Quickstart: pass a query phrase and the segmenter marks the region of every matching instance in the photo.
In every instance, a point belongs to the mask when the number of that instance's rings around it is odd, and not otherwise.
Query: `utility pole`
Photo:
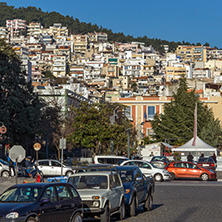
[[[128,153],[127,151],[128,155],[128,159],[130,159],[130,132],[131,128],[128,128],[127,130],[128,142],[127,140]]]

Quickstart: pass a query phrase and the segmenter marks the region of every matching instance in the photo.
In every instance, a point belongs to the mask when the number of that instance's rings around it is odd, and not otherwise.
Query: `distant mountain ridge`
[[[175,51],[176,47],[181,44],[186,45],[191,45],[187,42],[180,42],[168,41],[155,38],[149,38],[146,36],[134,38],[133,36],[129,35],[125,36],[122,32],[120,33],[113,33],[111,29],[100,27],[98,25],[89,23],[81,22],[76,17],[75,19],[71,16],[64,16],[59,13],[55,12],[43,12],[40,8],[32,7],[30,6],[26,8],[24,7],[16,8],[13,6],[9,6],[4,2],[0,2],[0,26],[5,26],[5,21],[8,19],[22,19],[26,20],[28,25],[31,21],[39,22],[46,28],[50,26],[54,23],[62,23],[63,25],[68,27],[70,34],[84,34],[95,31],[98,32],[104,32],[108,34],[108,40],[112,42],[131,42],[135,41],[140,42],[144,42],[147,46],[151,45],[158,51],[162,53],[164,52],[162,45],[169,45],[169,51]]]

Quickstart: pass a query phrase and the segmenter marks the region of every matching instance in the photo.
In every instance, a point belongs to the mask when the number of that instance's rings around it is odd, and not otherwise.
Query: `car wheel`
[[[9,177],[9,171],[3,171],[1,174],[2,177],[7,178]]]
[[[26,222],[37,222],[36,218],[32,217],[29,217]]]
[[[73,217],[71,222],[82,222],[83,221],[80,213],[76,213]]]
[[[201,179],[202,181],[206,181],[210,179],[209,178],[208,174],[205,173],[201,175]]]
[[[131,216],[136,216],[136,196],[134,196],[132,202],[130,206],[130,213],[129,211],[130,215]]]
[[[171,176],[171,180],[175,180],[176,178],[175,174],[174,173],[170,173]]]
[[[118,220],[123,220],[125,217],[125,206],[124,201],[122,201],[119,211],[119,213],[117,215]]]
[[[156,182],[161,182],[163,180],[163,176],[160,174],[158,173],[154,175],[154,178]]]
[[[100,218],[101,222],[110,222],[110,210],[108,204],[106,204],[104,209],[104,213],[102,214],[101,214]]]
[[[144,210],[149,211],[153,210],[152,209],[153,203],[153,198],[151,194],[149,194],[146,201],[144,206]]]
[[[71,171],[67,171],[66,173],[66,177],[67,175],[68,177],[74,173]]]

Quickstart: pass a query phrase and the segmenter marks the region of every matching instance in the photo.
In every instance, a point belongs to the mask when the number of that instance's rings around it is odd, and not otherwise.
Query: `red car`
[[[205,158],[206,157],[203,157],[199,158],[199,159],[197,163],[199,165],[205,168],[215,170],[216,166],[216,164],[213,158],[209,157]]]
[[[216,172],[212,170],[202,167],[194,163],[182,161],[179,161],[175,162],[171,162],[166,168],[170,173],[172,177],[172,179],[181,178],[199,178],[204,181],[211,180],[216,180]]]

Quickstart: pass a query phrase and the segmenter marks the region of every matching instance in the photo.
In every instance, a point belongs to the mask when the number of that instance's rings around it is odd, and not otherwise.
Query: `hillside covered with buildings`
[[[139,140],[145,136],[151,137],[153,133],[150,121],[156,113],[162,113],[164,104],[169,103],[172,95],[178,87],[178,81],[181,76],[186,76],[189,89],[195,89],[201,100],[212,109],[216,118],[222,120],[221,112],[222,106],[221,94],[222,72],[222,50],[201,45],[176,44],[173,52],[170,42],[159,40],[158,44],[163,51],[159,51],[155,44],[150,44],[147,37],[134,39],[135,38],[113,33],[109,30],[90,24],[82,24],[76,19],[69,17],[64,17],[55,12],[45,13],[38,9],[32,7],[16,9],[1,2],[0,11],[6,9],[4,16],[1,12],[0,38],[4,38],[13,48],[22,61],[22,65],[27,74],[27,81],[31,81],[36,91],[43,98],[47,98],[50,104],[50,97],[58,97],[63,110],[67,110],[78,101],[86,101],[93,103],[106,101],[119,103],[127,106],[127,116],[139,133]],[[38,12],[42,16],[36,16]],[[116,37],[121,35],[123,39]],[[29,15],[31,10],[33,16]],[[74,27],[78,22],[79,26]],[[53,17],[58,18],[53,21]]]

